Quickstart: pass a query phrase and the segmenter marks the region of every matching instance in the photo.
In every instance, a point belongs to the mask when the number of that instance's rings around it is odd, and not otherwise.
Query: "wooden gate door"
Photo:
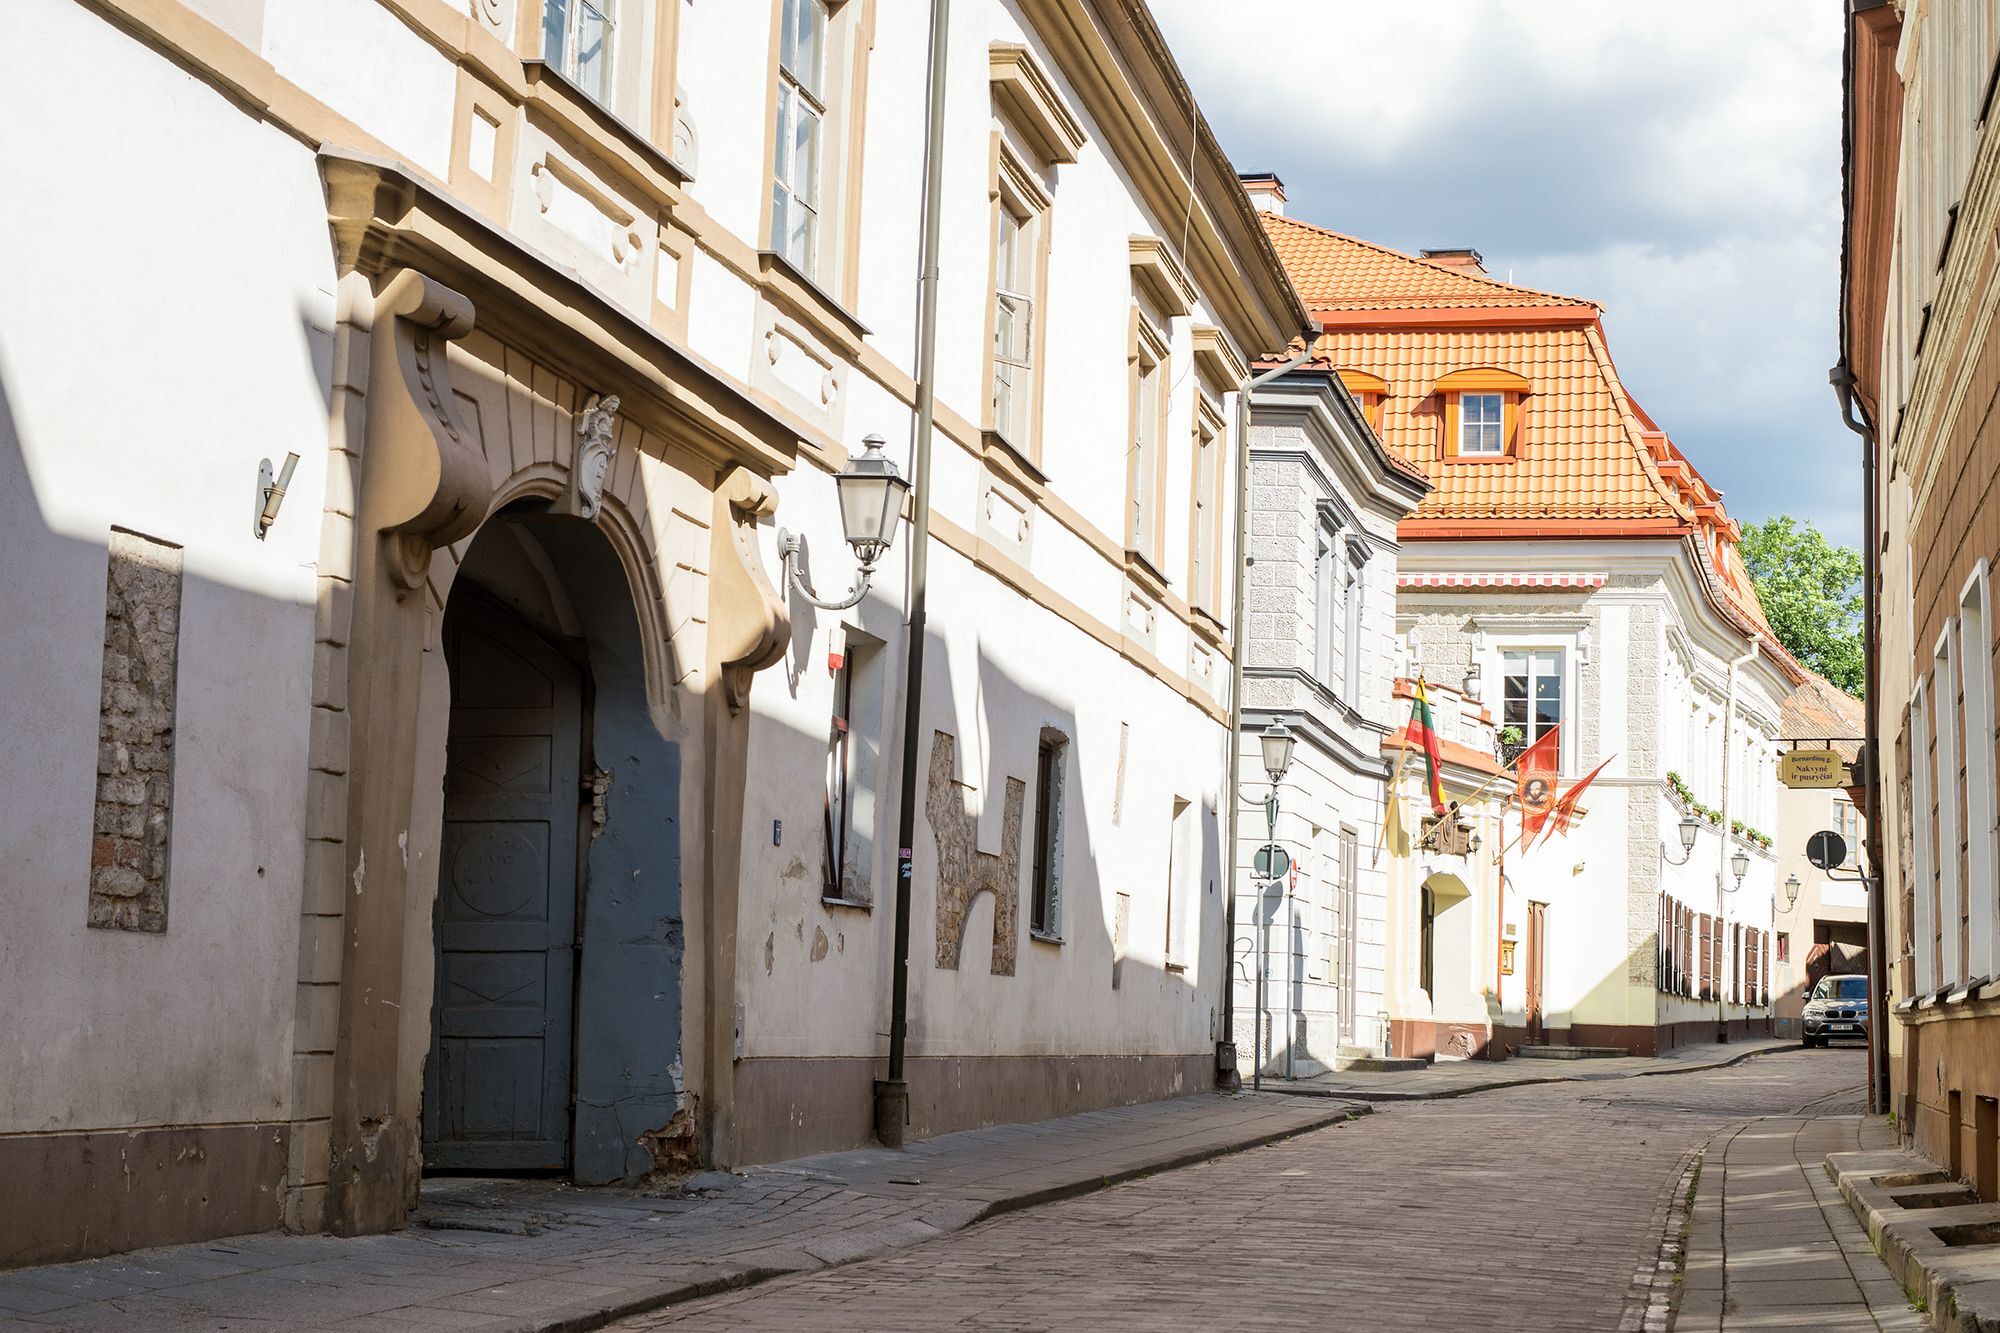
[[[1543,1018],[1543,994],[1545,970],[1546,926],[1546,903],[1530,902],[1528,908],[1526,948],[1526,1018],[1529,1042],[1539,1045],[1544,1041]]]
[[[505,613],[475,605],[453,608],[444,637],[452,685],[439,890],[435,920],[436,988],[424,1107],[425,1162],[435,1168],[561,1171],[570,1163],[573,1000],[581,714],[581,673],[551,645]]]

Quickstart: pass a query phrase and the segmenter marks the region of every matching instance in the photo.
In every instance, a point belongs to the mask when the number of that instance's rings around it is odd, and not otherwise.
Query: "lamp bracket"
[[[787,582],[808,603],[823,610],[836,611],[848,609],[858,604],[869,591],[873,570],[872,561],[861,564],[857,580],[843,600],[825,600],[816,595],[805,582],[801,564],[803,541],[800,535],[781,528],[778,533],[778,544]]]

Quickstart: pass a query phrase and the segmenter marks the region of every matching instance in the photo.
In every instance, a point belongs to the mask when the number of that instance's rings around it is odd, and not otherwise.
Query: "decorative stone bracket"
[[[365,521],[383,534],[387,572],[406,591],[424,586],[433,550],[471,535],[485,516],[492,495],[484,458],[458,413],[447,368],[447,343],[473,330],[473,309],[467,298],[412,269],[402,269],[387,281],[376,301],[371,338],[362,510]]]
[[[595,521],[602,508],[604,491],[617,455],[616,417],[621,405],[618,395],[592,399],[591,403],[576,419],[574,448],[563,510],[588,521]]]
[[[746,703],[753,673],[782,659],[790,633],[789,611],[764,569],[757,542],[757,519],[775,512],[778,497],[768,481],[739,466],[727,474],[715,490],[713,556],[709,588],[711,613],[709,633],[730,713],[740,712]]]

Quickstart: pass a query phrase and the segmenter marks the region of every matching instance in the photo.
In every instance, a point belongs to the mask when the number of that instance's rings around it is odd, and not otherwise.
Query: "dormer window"
[[[1498,455],[1504,452],[1503,432],[1505,399],[1500,393],[1464,393],[1459,396],[1458,426],[1458,451],[1463,455]]]
[[[1382,377],[1365,371],[1341,368],[1338,372],[1339,377],[1369,425],[1379,436],[1382,430],[1383,407],[1388,393],[1388,384]]]
[[[1439,378],[1434,387],[1444,406],[1443,456],[1465,461],[1503,461],[1519,456],[1521,406],[1531,387],[1528,380],[1512,372],[1494,368],[1474,368],[1452,372]]]

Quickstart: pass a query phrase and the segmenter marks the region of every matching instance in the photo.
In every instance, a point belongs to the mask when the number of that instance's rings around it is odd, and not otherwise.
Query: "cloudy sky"
[[[1276,171],[1286,183],[1291,215],[1402,249],[1473,245],[1495,277],[1596,300],[1606,308],[1606,332],[1626,383],[1745,521],[1788,512],[1851,544],[1859,539],[1858,441],[1841,426],[1826,372],[1835,359],[1839,229],[1840,7],[1836,0],[1737,0],[1724,21],[1661,0],[1150,0],[1223,146],[1241,169]]]

